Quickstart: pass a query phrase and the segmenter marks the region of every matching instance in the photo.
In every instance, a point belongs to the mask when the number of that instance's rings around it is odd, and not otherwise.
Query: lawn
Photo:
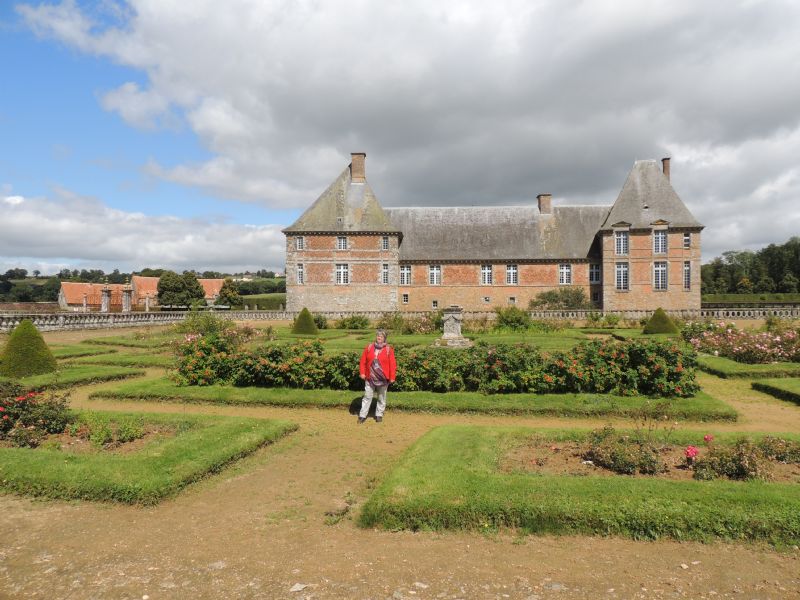
[[[82,343],[97,345],[118,346],[145,349],[162,349],[169,345],[180,337],[179,334],[169,333],[161,333],[143,336],[134,335],[128,336],[111,336],[89,339]]]
[[[783,362],[764,364],[750,364],[742,363],[726,358],[713,356],[705,354],[698,354],[698,368],[704,371],[723,378],[749,378],[754,379],[759,378],[800,377],[800,363]]]
[[[49,347],[56,359],[63,359],[87,356],[93,356],[107,354],[117,352],[115,348],[107,348],[87,345],[85,344],[77,344],[61,346],[53,345]]]
[[[143,417],[147,423],[162,425],[174,429],[177,434],[172,437],[157,437],[135,452],[119,453],[104,450],[83,454],[76,454],[54,449],[0,448],[0,490],[50,498],[110,501],[132,504],[153,504],[176,493],[187,485],[223,468],[228,464],[295,430],[297,425],[282,421],[211,416],[169,415],[153,415],[137,413],[134,417]],[[127,415],[120,413],[94,413],[108,419]]]
[[[474,530],[509,527],[530,533],[617,535],[639,539],[673,538],[679,540],[704,540],[719,538],[754,541],[761,540],[782,546],[800,543],[800,485],[723,481],[673,481],[646,477],[543,475],[498,471],[498,465],[506,451],[537,433],[532,429],[465,426],[447,426],[434,429],[417,441],[405,454],[365,504],[359,517],[361,526],[391,529]],[[702,443],[702,433],[675,432],[674,443]],[[554,440],[580,439],[584,432],[537,432]],[[718,444],[727,438],[723,435],[717,437]]]
[[[752,388],[759,391],[769,394],[780,399],[800,404],[800,379],[766,379],[752,383]]]
[[[488,395],[472,392],[452,392],[444,394],[429,392],[390,392],[388,398],[389,410],[443,413],[470,413],[504,415],[541,415],[571,417],[591,417],[604,416],[637,417],[643,409],[656,411],[673,419],[704,421],[718,420],[735,421],[737,413],[726,404],[702,392],[693,398],[676,398],[668,400],[651,400],[647,398],[591,394],[508,394]],[[133,399],[250,406],[257,405],[328,408],[346,408],[363,395],[357,391],[321,390],[222,386],[180,386],[166,378],[154,380],[126,382],[113,389],[97,390],[89,398]]]
[[[142,370],[116,366],[100,365],[88,365],[68,364],[62,366],[56,372],[22,378],[14,380],[0,377],[0,381],[15,381],[30,390],[57,389],[98,382],[122,379],[139,376],[146,373]]]
[[[113,354],[80,357],[67,361],[72,365],[106,365],[130,367],[158,367],[169,368],[174,364],[175,360],[171,355],[146,353],[117,353]]]

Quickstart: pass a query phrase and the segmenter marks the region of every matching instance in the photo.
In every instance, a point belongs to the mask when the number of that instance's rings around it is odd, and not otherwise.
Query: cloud
[[[80,196],[68,190],[57,189],[53,198],[23,198],[19,196],[0,196],[0,265],[21,266],[50,273],[56,267],[83,265],[108,269],[137,270],[145,266],[235,272],[265,268],[283,271],[285,248],[284,237],[278,225],[252,226],[164,216],[156,217],[112,208],[97,199]]]
[[[148,79],[144,88],[129,82],[102,95],[101,104],[137,127],[169,127],[181,120],[213,155],[206,162],[177,164],[148,163],[145,170],[156,177],[204,190],[219,197],[283,208],[306,208],[347,163],[349,151],[367,151],[369,180],[385,206],[531,203],[544,190],[564,202],[612,203],[635,159],[673,155],[673,182],[689,206],[708,226],[706,255],[759,240],[781,241],[787,227],[770,227],[756,235],[748,223],[753,205],[759,207],[758,218],[781,224],[797,222],[796,180],[790,173],[796,162],[800,98],[800,4],[790,1],[717,0],[656,3],[616,0],[602,2],[442,0],[395,3],[230,0],[223,9],[213,0],[131,0],[113,15],[69,1],[17,8],[29,27],[39,35],[141,71]],[[758,154],[767,148],[769,162]]]

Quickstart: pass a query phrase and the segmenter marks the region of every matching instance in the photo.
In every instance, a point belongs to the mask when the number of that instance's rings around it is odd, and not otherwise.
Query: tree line
[[[800,286],[800,237],[793,237],[783,244],[772,244],[757,251],[728,251],[701,267],[702,294],[748,293],[798,293]]]

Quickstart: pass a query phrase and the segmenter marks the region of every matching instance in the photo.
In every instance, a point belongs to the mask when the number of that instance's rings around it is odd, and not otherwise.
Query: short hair
[[[386,331],[383,329],[377,329],[376,332],[376,338],[378,335],[382,335],[384,339],[384,342],[386,342],[388,338]]]

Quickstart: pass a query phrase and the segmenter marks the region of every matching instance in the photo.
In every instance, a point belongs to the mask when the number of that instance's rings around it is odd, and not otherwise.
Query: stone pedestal
[[[437,345],[458,348],[470,347],[474,344],[471,340],[464,338],[461,332],[461,327],[463,319],[463,307],[452,305],[443,310],[443,334],[441,339],[437,341]]]
[[[146,296],[145,299],[145,312],[148,313],[150,312],[150,296]]]
[[[101,313],[106,313],[110,312],[111,298],[111,289],[107,285],[102,288],[101,293],[101,305],[100,309]]]
[[[122,293],[122,313],[130,313],[132,306],[132,289],[130,284],[126,284],[123,288]]]

